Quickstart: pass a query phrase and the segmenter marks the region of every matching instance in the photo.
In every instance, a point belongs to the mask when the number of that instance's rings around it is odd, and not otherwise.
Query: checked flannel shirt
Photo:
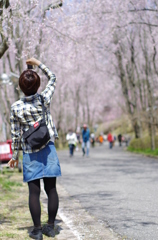
[[[15,102],[11,107],[10,121],[11,125],[12,148],[13,154],[12,159],[14,160],[18,160],[18,153],[21,146],[22,148],[25,153],[29,153],[36,152],[45,147],[47,145],[46,144],[39,149],[37,150],[32,150],[31,148],[24,140],[21,136],[23,132],[28,130],[30,126],[33,126],[36,122],[41,120],[43,118],[42,105],[40,97],[38,93],[35,94],[27,97],[26,96]],[[41,94],[43,96],[44,100],[44,105],[46,109],[45,114],[46,123],[48,128],[51,139],[58,138],[58,135],[50,113],[50,104],[56,85],[56,77],[44,64],[40,64],[38,67],[40,68],[47,77],[49,81],[45,89]]]

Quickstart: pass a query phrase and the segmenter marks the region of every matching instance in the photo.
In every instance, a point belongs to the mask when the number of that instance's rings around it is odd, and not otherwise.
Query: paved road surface
[[[111,150],[106,145],[102,146],[98,146],[90,151],[90,158],[82,157],[82,152],[75,152],[75,156],[73,158],[69,158],[68,151],[59,151],[58,154],[60,160],[62,171],[62,177],[58,178],[58,182],[64,187],[71,197],[79,201],[83,208],[93,216],[109,225],[115,232],[120,234],[126,238],[134,240],[158,240],[158,160],[124,152],[121,148],[117,146]]]

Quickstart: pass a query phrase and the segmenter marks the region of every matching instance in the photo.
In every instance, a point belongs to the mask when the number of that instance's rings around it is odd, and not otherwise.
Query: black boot
[[[55,235],[55,231],[54,226],[52,223],[51,225],[47,224],[48,225],[43,226],[42,231],[43,234],[49,237],[53,237],[54,239]]]
[[[86,149],[82,148],[83,153],[83,157],[85,154],[85,150]]]
[[[29,237],[35,239],[39,240],[43,240],[42,229],[43,228],[37,228],[35,227],[31,232],[29,235]]]

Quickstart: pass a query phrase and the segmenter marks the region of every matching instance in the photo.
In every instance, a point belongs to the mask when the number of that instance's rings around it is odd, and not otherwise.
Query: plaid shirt
[[[11,107],[11,113],[10,118],[11,126],[12,148],[13,154],[12,159],[17,161],[18,157],[18,153],[21,145],[22,148],[24,152],[29,153],[36,152],[45,147],[47,145],[46,144],[39,149],[37,150],[32,150],[31,148],[25,141],[21,136],[23,132],[28,130],[30,126],[33,126],[36,122],[41,120],[43,118],[42,105],[40,97],[38,93],[35,94],[27,97],[24,97],[14,103]],[[51,138],[58,138],[58,135],[54,124],[50,113],[50,104],[56,85],[56,77],[44,64],[40,64],[39,67],[47,77],[49,81],[45,89],[41,94],[43,96],[44,100],[44,105],[46,109],[45,112],[45,116],[46,122],[49,132]]]

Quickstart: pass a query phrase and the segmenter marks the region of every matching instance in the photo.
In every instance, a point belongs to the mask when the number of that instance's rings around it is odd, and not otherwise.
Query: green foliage
[[[109,132],[109,131],[116,135],[118,135],[120,132],[123,136],[123,134],[133,135],[133,130],[130,119],[129,120],[128,116],[123,116],[123,117],[112,121],[103,123],[99,125],[98,130],[97,128],[96,136],[100,136],[99,135],[102,131],[104,134],[108,134]]]
[[[9,180],[10,179],[7,179],[11,176],[9,175],[8,174],[8,178],[3,177],[1,174],[0,179],[0,188],[2,188],[4,190],[11,190],[12,188],[13,187],[22,186],[22,184],[18,182]]]
[[[131,140],[130,145],[131,149],[140,150],[152,149],[151,148],[151,139],[148,135],[147,137],[144,137],[139,139],[135,139]],[[157,149],[158,147],[158,136],[156,136],[155,139],[155,145]]]
[[[142,150],[138,149],[134,149],[130,147],[128,147],[128,150],[131,152],[143,154],[149,156],[158,156],[158,148],[154,150],[148,149]]]
[[[131,140],[130,144],[128,148],[129,151],[139,153],[146,154],[144,155],[158,156],[158,136],[155,137],[155,145],[156,149],[154,150],[151,149],[151,138],[148,136],[146,137],[138,139],[135,139]]]
[[[7,233],[3,234],[5,233],[0,233],[0,237],[6,237],[11,238],[15,238],[19,235],[12,233]]]

